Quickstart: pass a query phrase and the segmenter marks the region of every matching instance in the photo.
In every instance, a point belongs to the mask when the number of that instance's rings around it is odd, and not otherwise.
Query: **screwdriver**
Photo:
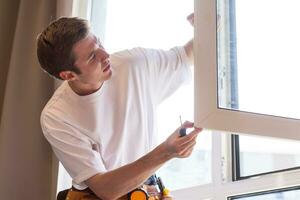
[[[183,127],[181,116],[179,116],[180,120],[181,127],[179,133],[181,138],[182,137],[186,135],[186,128]]]

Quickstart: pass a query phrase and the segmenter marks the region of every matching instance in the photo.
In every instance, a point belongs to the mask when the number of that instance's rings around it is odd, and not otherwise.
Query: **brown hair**
[[[39,62],[42,68],[51,75],[61,80],[59,73],[63,71],[72,71],[80,75],[80,71],[74,64],[76,59],[74,54],[72,51],[74,44],[87,36],[90,30],[89,25],[87,20],[74,17],[70,18],[62,17],[50,23],[50,24],[44,31],[40,33],[37,39],[37,54]]]

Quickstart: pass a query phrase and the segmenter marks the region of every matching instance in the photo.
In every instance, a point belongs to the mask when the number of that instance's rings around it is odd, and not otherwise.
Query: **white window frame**
[[[264,136],[300,140],[300,120],[261,114],[218,108],[218,98],[217,83],[218,79],[217,64],[216,21],[216,0],[195,0],[194,4],[195,8],[195,39],[194,43],[195,61],[195,122],[196,126],[208,129],[247,134]]]
[[[228,196],[233,196],[243,194],[276,189],[296,186],[299,185],[300,175],[300,170],[295,170],[265,175],[238,181],[232,181],[232,166],[230,150],[230,134],[221,134],[221,130],[230,133],[244,133],[254,135],[292,139],[300,139],[300,134],[296,134],[300,128],[299,120],[290,119],[239,111],[218,108],[218,97],[217,80],[218,82],[217,64],[216,21],[216,0],[194,0],[195,16],[195,40],[194,44],[195,60],[195,125],[201,127],[213,130],[220,130],[213,132],[212,147],[212,184],[204,185],[173,192],[176,199],[204,200],[206,199],[221,200],[226,200]]]
[[[212,183],[184,189],[172,191],[173,196],[179,200],[227,200],[227,197],[250,193],[259,192],[290,187],[299,186],[300,174],[300,170],[287,171],[273,174],[268,174],[252,178],[236,181],[232,181],[232,177],[231,170],[232,168],[231,163],[230,134],[223,134],[220,132],[213,132],[212,137]]]

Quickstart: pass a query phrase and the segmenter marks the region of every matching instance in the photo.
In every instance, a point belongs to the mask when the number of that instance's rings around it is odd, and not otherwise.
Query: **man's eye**
[[[95,54],[92,54],[91,58],[90,56],[90,61],[93,61],[95,58]]]

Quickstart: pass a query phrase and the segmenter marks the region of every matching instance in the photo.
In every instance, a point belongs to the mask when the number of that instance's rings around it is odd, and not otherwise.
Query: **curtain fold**
[[[1,121],[1,117],[2,109],[4,98],[5,89],[9,64],[10,60],[13,41],[16,25],[17,15],[18,17],[17,12],[19,8],[20,0],[11,0],[10,3],[0,3],[0,27],[2,27],[0,30],[0,60],[1,64],[0,79],[0,123]]]
[[[0,114],[1,118],[0,125],[0,199],[17,200],[23,199],[34,200],[51,200],[55,199],[55,183],[53,171],[53,160],[51,148],[43,136],[40,126],[40,113],[46,103],[54,91],[54,80],[41,70],[38,63],[36,55],[36,37],[49,23],[49,22],[57,17],[58,10],[57,6],[64,2],[69,2],[71,1],[58,0],[59,4],[54,0],[5,0],[0,2],[0,12],[3,7],[12,8],[5,16],[9,25],[10,34],[3,34],[4,30],[0,32],[0,37],[8,37],[0,40],[9,41],[10,37],[12,38],[7,50],[6,62],[2,62],[0,79],[1,83],[0,92]],[[58,15],[62,15],[67,9],[63,9]],[[0,16],[4,16],[3,11]]]
[[[64,16],[72,16],[73,6],[73,0],[58,0],[57,2],[56,11],[56,15],[57,17]]]

